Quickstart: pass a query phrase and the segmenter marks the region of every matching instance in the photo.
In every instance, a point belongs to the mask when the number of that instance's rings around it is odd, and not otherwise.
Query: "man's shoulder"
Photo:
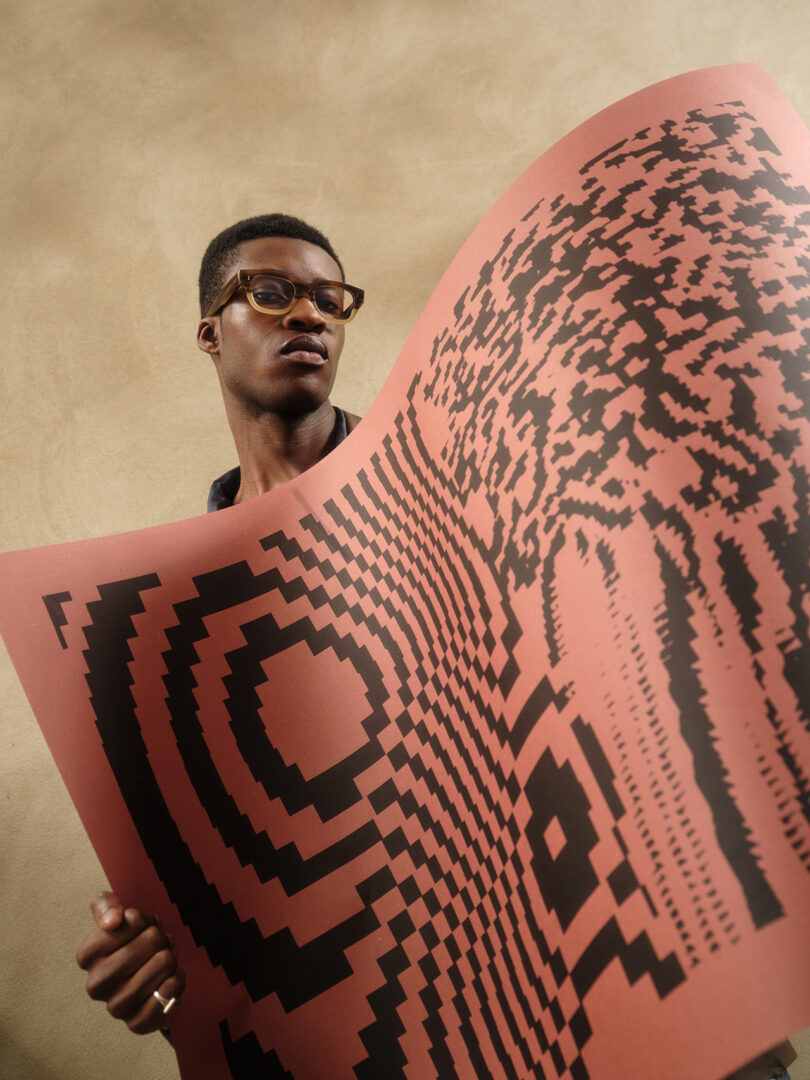
[[[350,433],[360,422],[362,418],[354,414],[352,414],[343,410],[346,422],[347,433]]]
[[[214,480],[211,485],[209,490],[206,509],[208,513],[227,508],[233,505],[234,499],[239,489],[241,478],[240,466],[236,466]]]

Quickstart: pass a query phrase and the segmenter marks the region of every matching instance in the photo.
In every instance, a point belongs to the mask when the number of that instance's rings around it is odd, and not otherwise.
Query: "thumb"
[[[90,905],[93,916],[97,926],[104,930],[112,930],[118,927],[123,922],[123,905],[117,896],[111,892],[99,892],[93,898]]]

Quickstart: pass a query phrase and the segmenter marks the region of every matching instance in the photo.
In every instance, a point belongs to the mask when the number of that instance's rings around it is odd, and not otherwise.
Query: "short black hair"
[[[199,294],[201,314],[205,313],[226,281],[235,259],[236,250],[242,242],[269,237],[281,237],[305,241],[320,247],[332,257],[340,269],[341,277],[346,278],[341,262],[329,241],[321,232],[299,218],[279,213],[272,213],[252,217],[238,222],[219,233],[209,244],[202,259],[199,276]]]

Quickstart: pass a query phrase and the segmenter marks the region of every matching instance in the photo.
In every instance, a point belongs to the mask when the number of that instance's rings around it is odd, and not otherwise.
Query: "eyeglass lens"
[[[294,302],[296,290],[294,284],[288,280],[267,275],[260,275],[251,279],[250,286],[254,301],[263,310],[270,312],[281,312],[289,309]],[[314,301],[317,308],[326,318],[340,321],[348,318],[351,314],[354,304],[354,296],[347,290],[335,285],[318,285],[313,288]]]

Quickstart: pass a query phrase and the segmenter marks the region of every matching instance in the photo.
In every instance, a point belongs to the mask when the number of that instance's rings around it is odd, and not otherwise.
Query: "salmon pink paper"
[[[704,70],[656,85],[600,113],[539,158],[480,223],[440,283],[373,409],[350,439],[303,477],[235,509],[142,532],[6,555],[0,560],[2,632],[45,735],[113,886],[128,903],[158,914],[174,935],[188,984],[172,1028],[183,1077],[523,1078],[714,1080],[810,1021],[810,776],[808,616],[808,347],[810,340],[810,138],[764,71],[749,65]]]

